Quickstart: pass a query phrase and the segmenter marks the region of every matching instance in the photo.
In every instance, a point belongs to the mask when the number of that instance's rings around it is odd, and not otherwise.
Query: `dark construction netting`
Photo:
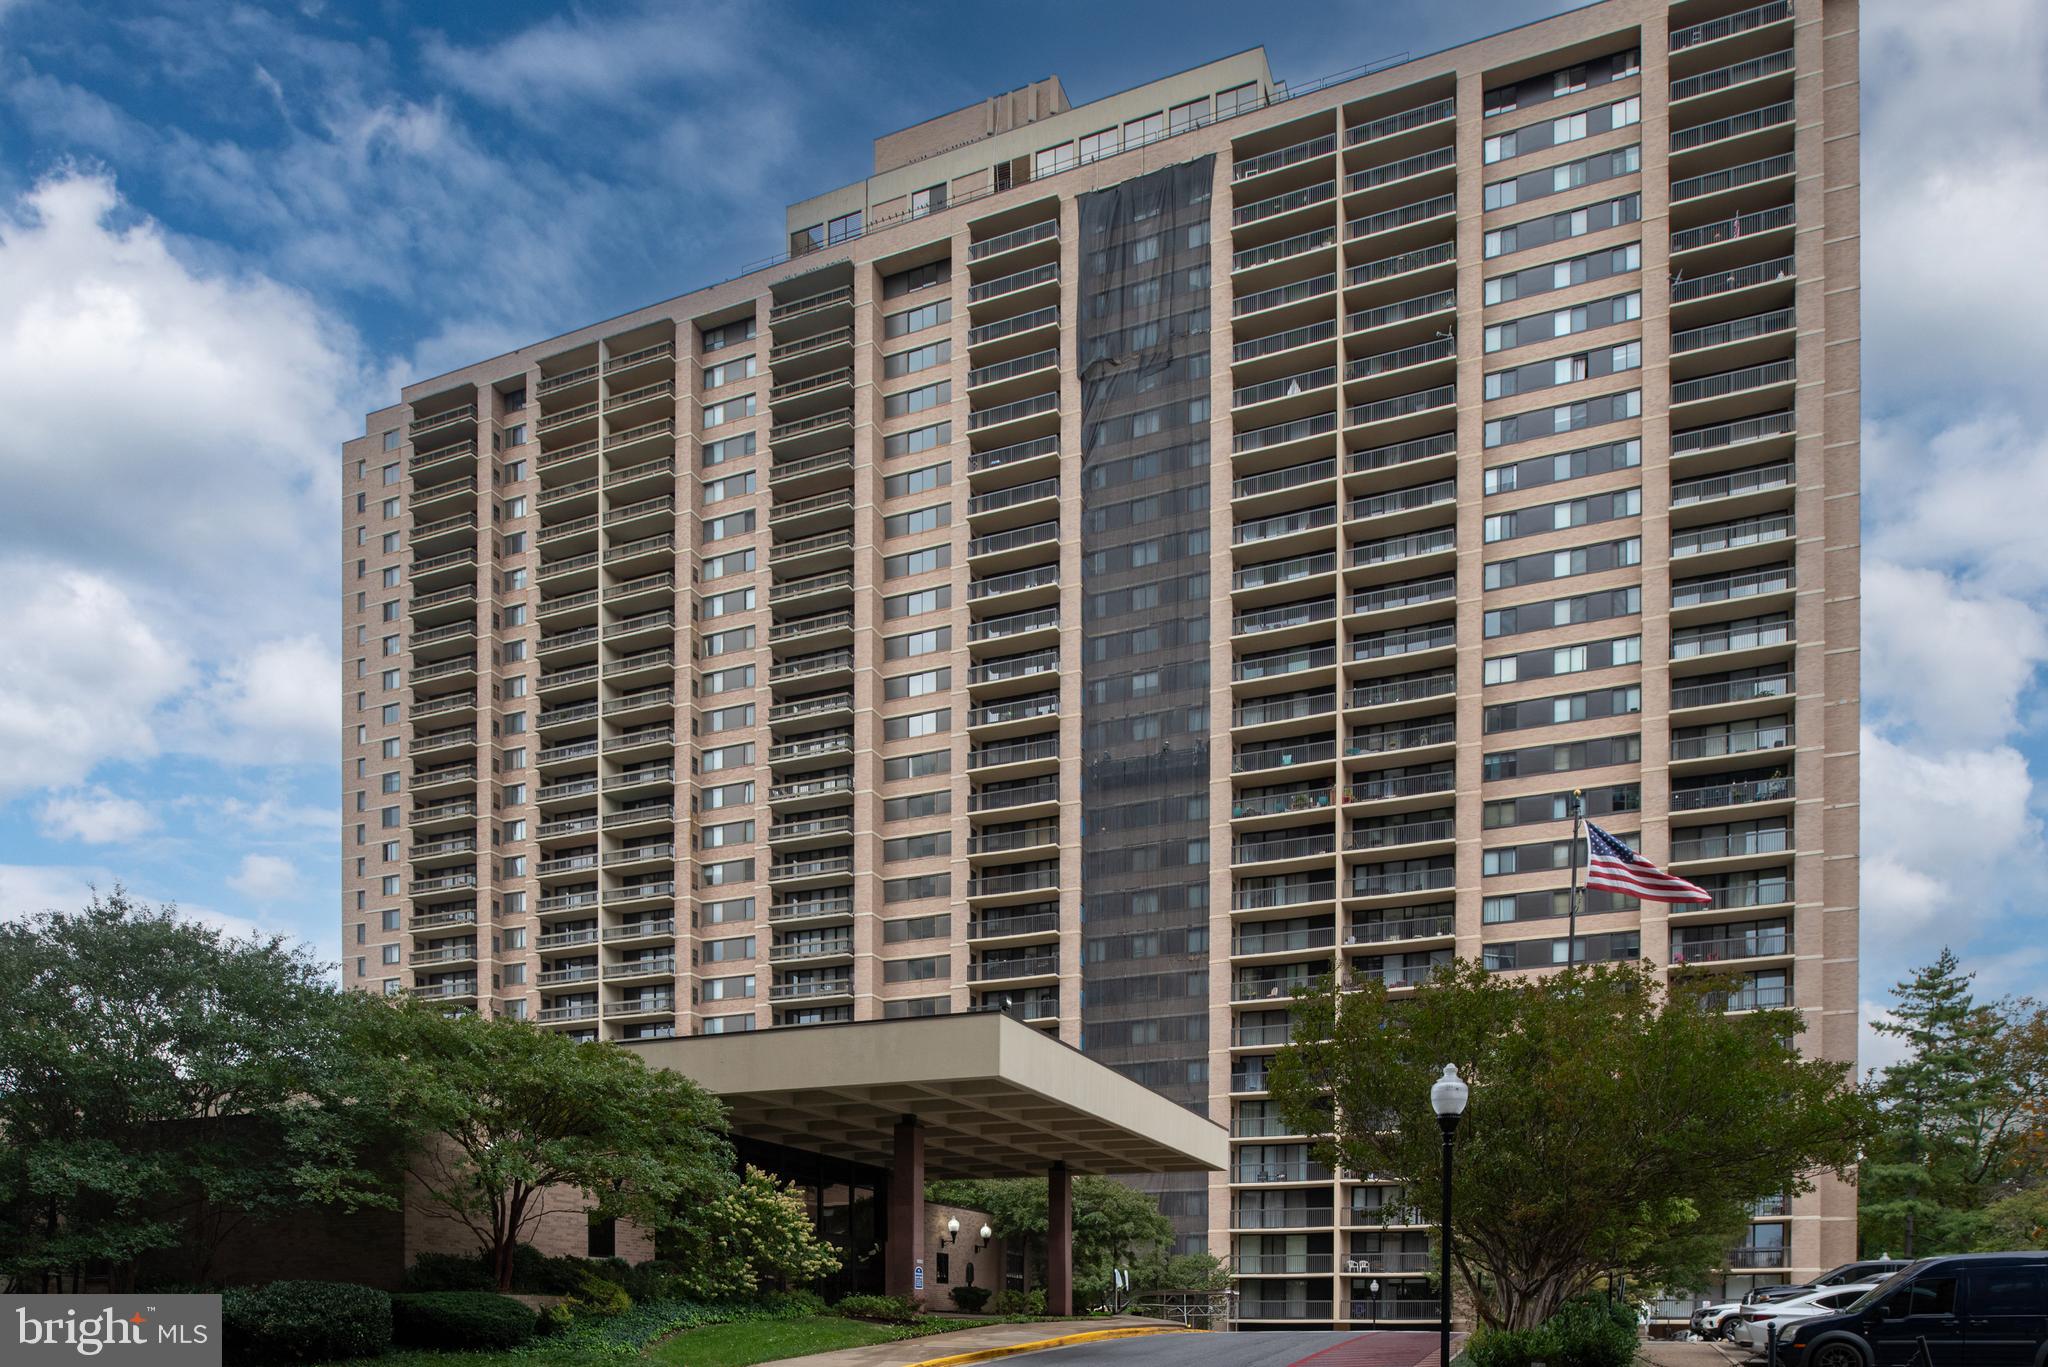
[[[1207,1113],[1209,668],[1209,338],[1211,157],[1160,170],[1081,197],[1078,350],[1082,399],[1083,714],[1082,1047],[1090,1056],[1200,1113]],[[1142,1179],[1174,1219],[1181,1247],[1199,1246],[1207,1226],[1205,1176],[1192,1174]]]

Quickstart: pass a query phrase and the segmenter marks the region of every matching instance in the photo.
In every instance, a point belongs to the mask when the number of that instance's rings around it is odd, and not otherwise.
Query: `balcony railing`
[[[1347,792],[1347,801],[1356,803],[1409,797],[1451,791],[1455,782],[1455,774],[1448,766],[1443,769],[1386,777],[1365,777],[1353,782]]]
[[[1672,535],[1671,552],[1674,559],[1785,540],[1795,534],[1795,520],[1791,514],[1774,514],[1677,532]]]
[[[1693,787],[1674,787],[1670,795],[1670,809],[1675,812],[1713,809],[1722,807],[1789,800],[1795,796],[1795,782],[1790,776]]]
[[[1307,187],[1262,199],[1234,209],[1232,226],[1241,228],[1247,225],[1334,200],[1336,189],[1334,182],[1319,182]]]
[[[1060,314],[1056,304],[970,328],[968,336],[968,345],[972,348],[1008,336],[1056,324]]]
[[[1730,15],[1670,31],[1669,50],[1674,52],[1789,19],[1793,12],[1792,0],[1772,0],[1765,4]]]
[[[1670,99],[1673,103],[1793,70],[1794,56],[1792,50],[1788,48],[1677,80],[1672,83]]]
[[[970,286],[968,297],[970,304],[983,302],[1055,281],[1060,277],[1058,263],[1048,263]]]
[[[1791,175],[1794,169],[1794,157],[1788,153],[1761,159],[1750,163],[1672,182],[1670,200],[1675,204],[1774,178]]]
[[[1675,254],[1793,226],[1797,210],[1791,205],[1781,205],[1674,232],[1671,238],[1670,251]]]
[[[1795,326],[1795,311],[1789,307],[1760,314],[1674,333],[1672,337],[1672,351],[1676,353],[1720,346],[1790,331]]]
[[[1336,431],[1337,415],[1332,411],[1268,426],[1237,434],[1233,439],[1234,454],[1243,454],[1308,439]]]
[[[1793,118],[1793,103],[1788,100],[1717,120],[1676,129],[1671,133],[1671,151],[1677,153],[1705,146],[1766,128],[1789,124]]]
[[[1795,377],[1794,363],[1789,359],[1762,364],[1677,382],[1672,385],[1671,402],[1675,405],[1731,395],[1791,383]]]
[[[1387,232],[1415,224],[1452,216],[1456,211],[1456,194],[1445,194],[1351,220],[1347,224],[1347,238],[1354,240]]]
[[[1670,657],[1676,660],[1783,644],[1794,640],[1794,627],[1788,618],[1747,624],[1715,625],[1681,629],[1672,633]]]
[[[1689,302],[1771,282],[1792,279],[1795,274],[1795,259],[1790,255],[1678,281],[1671,288],[1671,299],[1674,304]]]
[[[1238,363],[1302,347],[1333,338],[1336,334],[1335,320],[1323,320],[1318,322],[1235,342],[1233,348],[1233,360]]]
[[[1233,162],[1233,180],[1242,180],[1334,153],[1336,145],[1335,135],[1323,135],[1253,157]]]
[[[971,244],[969,250],[970,262],[1058,237],[1059,231],[1058,220],[1050,219]]]
[[[1347,930],[1345,944],[1350,945],[1383,944],[1446,936],[1455,933],[1455,917],[1449,914],[1432,916],[1355,923]]]
[[[1346,129],[1346,144],[1353,146],[1455,118],[1455,100],[1448,98],[1418,106],[1362,124]]]
[[[1426,342],[1360,357],[1349,363],[1346,373],[1347,380],[1360,380],[1455,356],[1456,344],[1454,338],[1437,338]]]
[[[1412,156],[1367,168],[1349,175],[1346,191],[1354,194],[1454,166],[1456,155],[1454,147],[1443,146]]]
[[[1795,727],[1789,723],[1779,723],[1718,731],[1696,736],[1674,736],[1671,745],[1672,760],[1725,757],[1786,748],[1795,743]]]
[[[1336,288],[1336,277],[1334,272],[1309,279],[1239,297],[1233,301],[1233,317],[1242,318],[1276,308],[1332,294]],[[1333,372],[1329,380],[1335,381]]]
[[[1249,269],[1331,246],[1336,240],[1335,228],[1323,227],[1289,237],[1279,241],[1237,251],[1232,255],[1232,272]]]
[[[1058,454],[1059,444],[1057,435],[1047,435],[991,450],[971,453],[968,458],[969,474],[982,473],[1027,460]]]
[[[1671,946],[1671,964],[1688,965],[1726,962],[1750,958],[1787,955],[1793,952],[1793,935],[1788,927],[1740,935],[1708,938],[1675,940]]]
[[[1456,533],[1455,528],[1439,528],[1411,534],[1375,540],[1353,545],[1350,549],[1350,565],[1357,566],[1390,563],[1449,551],[1455,549]]]

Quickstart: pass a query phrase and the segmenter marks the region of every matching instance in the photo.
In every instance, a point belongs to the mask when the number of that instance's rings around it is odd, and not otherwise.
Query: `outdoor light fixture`
[[[1439,1079],[1431,1086],[1430,1099],[1442,1133],[1441,1196],[1442,1202],[1440,1292],[1440,1362],[1450,1363],[1451,1305],[1451,1238],[1452,1168],[1455,1131],[1469,1101],[1469,1086],[1460,1077],[1454,1064],[1446,1064]]]
[[[975,1252],[979,1252],[986,1248],[992,1237],[992,1228],[985,1222],[978,1231],[979,1242],[975,1245]]]
[[[946,1241],[949,1245],[956,1243],[960,1230],[960,1223],[956,1217],[949,1217],[946,1226]]]

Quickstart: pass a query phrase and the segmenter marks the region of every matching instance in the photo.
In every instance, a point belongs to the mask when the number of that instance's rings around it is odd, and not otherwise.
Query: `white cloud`
[[[1861,747],[1862,815],[1861,905],[1864,936],[1884,964],[1931,957],[1929,929],[1939,926],[1941,939],[1960,945],[1999,915],[2001,898],[2036,884],[2048,869],[2041,826],[2029,811],[2032,782],[2024,756],[2009,746],[1928,755],[1866,728]]]
[[[75,912],[87,906],[95,895],[110,895],[122,880],[104,866],[0,864],[0,921],[24,919],[46,911]],[[177,902],[176,909],[181,917],[210,925],[229,935],[240,937],[266,936],[271,932],[253,920],[190,902]],[[131,886],[124,889],[132,902],[156,906],[172,901]]]
[[[2042,663],[2048,660],[2048,628],[2039,609],[2014,597],[1971,591],[1943,572],[1872,561],[1863,573],[1865,693],[1878,721],[1908,727],[1921,745],[1936,748],[1994,745],[2006,739],[2017,728],[2020,698]]]
[[[215,678],[192,696],[183,709],[178,730],[181,747],[246,764],[330,762],[338,752],[340,733],[340,656],[317,639],[309,636],[267,642],[221,666]]]
[[[262,905],[273,905],[295,895],[302,883],[300,872],[290,860],[271,855],[250,854],[243,857],[236,872],[227,879],[228,884],[253,902]]]
[[[154,829],[160,824],[155,814],[140,802],[114,794],[105,788],[97,786],[86,790],[55,795],[41,804],[37,811],[37,823],[43,833],[51,838],[103,844],[128,842]]]
[[[157,752],[154,712],[191,677],[183,651],[165,639],[122,588],[94,574],[24,557],[0,559],[0,579],[18,586],[0,623],[0,800],[37,788],[70,786],[81,782],[100,761],[115,757],[145,758]]]

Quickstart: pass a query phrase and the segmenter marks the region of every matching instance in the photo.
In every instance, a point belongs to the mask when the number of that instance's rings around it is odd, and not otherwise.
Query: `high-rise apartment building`
[[[786,261],[410,387],[345,447],[345,970],[352,985],[512,1014],[585,1037],[622,1040],[1001,1008],[1232,1127],[1230,1171],[1157,1188],[1188,1242],[1233,1257],[1246,1320],[1320,1324],[1425,1318],[1425,1232],[1383,1185],[1319,1167],[1262,1096],[1292,988],[1331,972],[1408,987],[1455,954],[1510,972],[1563,962],[1569,792],[1593,818],[1715,894],[1706,909],[1588,897],[1583,954],[1739,972],[1730,1010],[1790,1003],[1806,1013],[1810,1050],[1848,1060],[1856,1050],[1859,478],[1857,10],[1852,0],[1609,0],[1431,56],[1288,89],[1256,50],[1076,107],[1052,79],[877,140],[874,175],[791,208]],[[1834,1186],[1763,1209],[1728,1265],[1728,1289],[1825,1268],[1854,1252],[1853,1194]]]

